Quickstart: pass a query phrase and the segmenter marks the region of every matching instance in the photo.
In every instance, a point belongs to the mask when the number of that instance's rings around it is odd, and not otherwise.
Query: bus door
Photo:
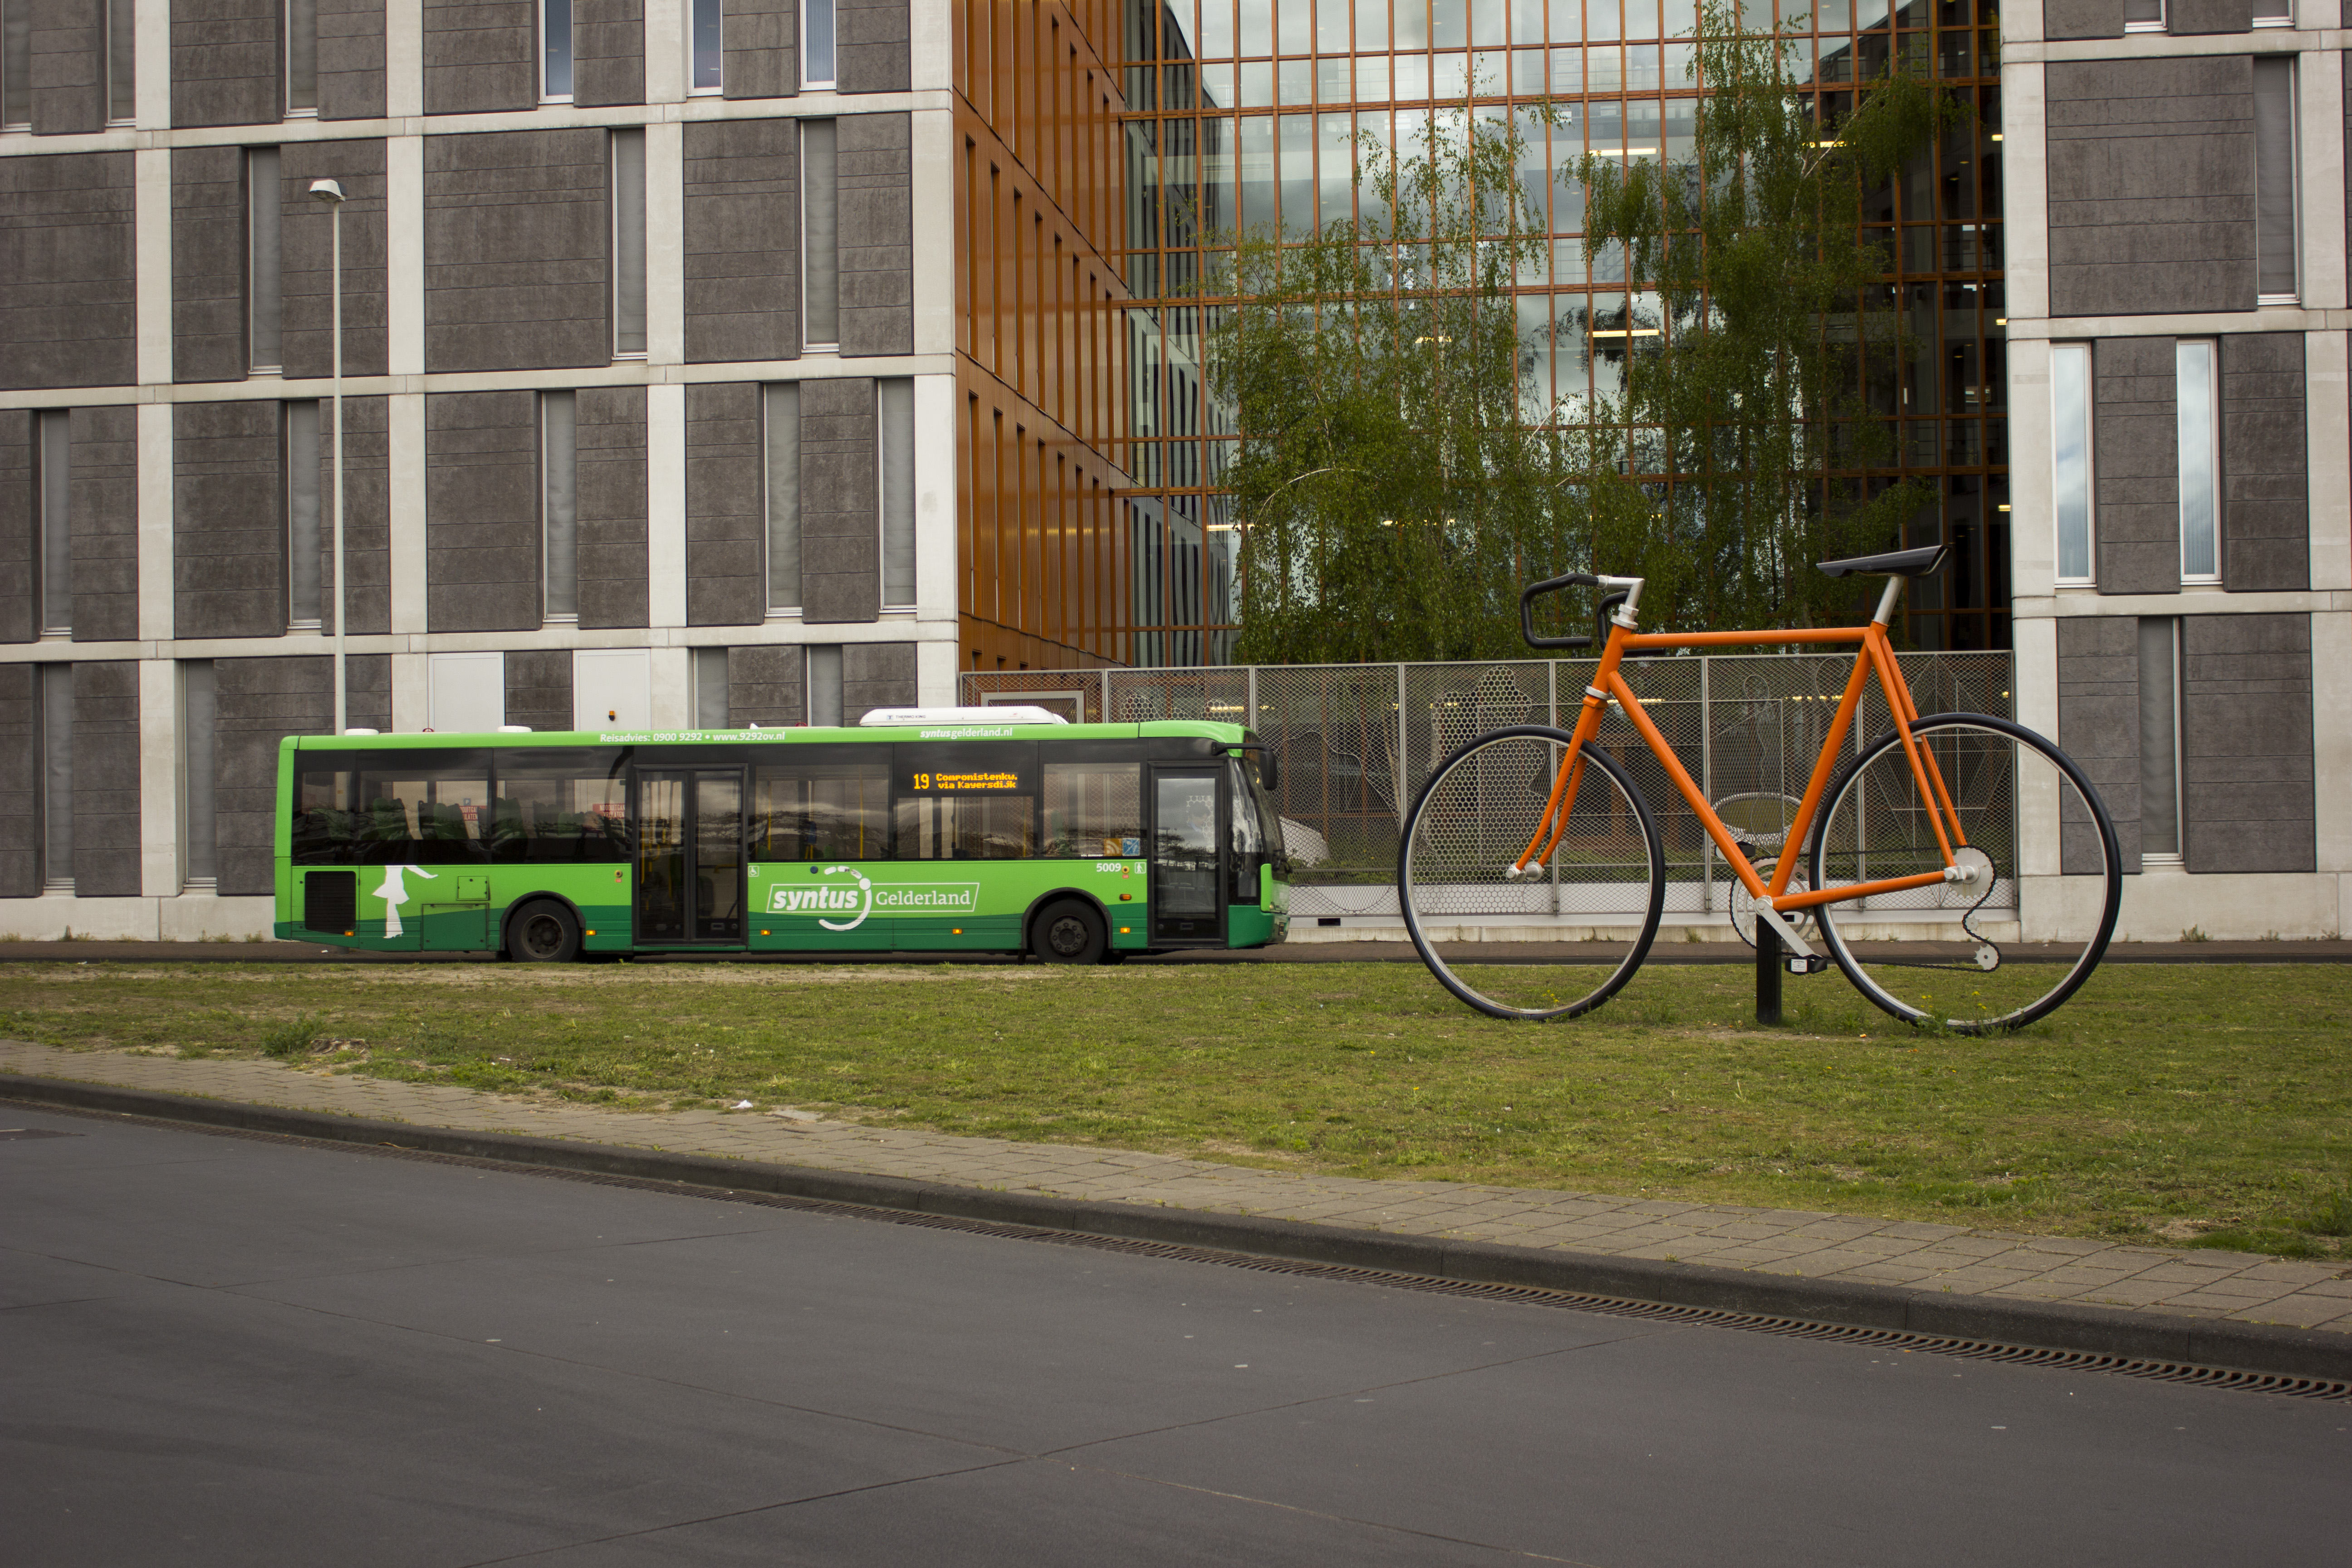
[[[1225,840],[1221,805],[1222,766],[1154,765],[1151,770],[1150,863],[1148,877],[1152,944],[1221,944],[1224,939],[1221,849]]]
[[[638,770],[636,776],[638,838],[635,938],[638,942],[742,945],[745,936],[744,786],[740,767]]]

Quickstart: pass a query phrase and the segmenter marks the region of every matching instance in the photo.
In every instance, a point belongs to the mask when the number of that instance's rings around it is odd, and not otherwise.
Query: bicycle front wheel
[[[1411,811],[1400,850],[1399,895],[1403,918],[1417,951],[1438,980],[1467,1005],[1499,1018],[1542,1020],[1572,1017],[1598,1006],[1622,987],[1642,963],[1658,928],[1664,893],[1664,857],[1654,820],[1620,764],[1589,744],[1563,837],[1550,861],[1516,879],[1506,875],[1533,838],[1572,736],[1556,729],[1530,726],[1502,730],[1476,738],[1440,763]]]
[[[1977,1033],[2015,1028],[2044,1016],[2073,994],[2101,960],[2117,919],[2122,870],[2115,829],[2098,793],[2073,760],[2050,741],[2008,720],[1982,714],[1940,714],[1917,721],[1912,734],[1951,800],[1965,845],[1954,844],[1954,858],[1973,877],[1820,906],[1815,912],[1831,955],[1853,984],[1876,1005],[1899,1018]],[[1815,888],[1849,887],[1942,870],[1936,820],[1896,734],[1874,741],[1830,785],[1811,841],[1811,862]]]

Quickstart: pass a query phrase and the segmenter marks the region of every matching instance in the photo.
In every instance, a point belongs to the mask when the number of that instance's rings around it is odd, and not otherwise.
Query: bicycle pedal
[[[1831,961],[1824,956],[1790,956],[1786,959],[1787,971],[1790,975],[1802,976],[1823,973],[1832,966]]]

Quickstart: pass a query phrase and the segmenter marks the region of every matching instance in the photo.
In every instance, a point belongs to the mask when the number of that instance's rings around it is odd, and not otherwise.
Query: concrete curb
[[[474,1157],[521,1164],[798,1197],[1466,1281],[1498,1284],[2290,1376],[2352,1381],[2352,1335],[2281,1326],[1826,1280],[1654,1260],[1422,1237],[1315,1223],[972,1188],[902,1178],[395,1122],[2,1073],[0,1100],[159,1118],[203,1125]]]

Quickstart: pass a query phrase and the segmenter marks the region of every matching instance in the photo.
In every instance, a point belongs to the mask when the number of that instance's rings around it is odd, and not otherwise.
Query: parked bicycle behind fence
[[[1940,571],[1948,547],[1937,546],[1820,563],[1830,576],[1886,576],[1874,618],[1863,627],[1675,634],[1640,634],[1636,619],[1643,579],[1571,574],[1530,585],[1521,598],[1523,634],[1534,648],[1591,647],[1594,638],[1536,634],[1536,600],[1573,586],[1604,590],[1596,613],[1602,650],[1572,731],[1526,724],[1479,735],[1437,765],[1410,812],[1400,848],[1400,902],[1412,942],[1437,979],[1466,1004],[1500,1018],[1572,1018],[1606,1002],[1639,970],[1668,910],[1696,914],[1700,875],[1670,872],[1658,826],[1622,759],[1645,746],[1730,867],[1743,936],[1779,942],[1793,974],[1837,966],[1869,1000],[1896,1017],[1974,1033],[2018,1027],[2044,1016],[2073,994],[2101,960],[2118,916],[2122,873],[2115,827],[2094,785],[2056,744],[2005,717],[1961,712],[1918,715],[1886,631],[1906,580]],[[1677,650],[1790,644],[1858,644],[1855,660],[1804,794],[1792,811],[1762,825],[1748,795],[1712,803],[1678,761],[1627,678],[1627,658]],[[1499,942],[1576,942],[1573,963],[1514,963]],[[1888,728],[1855,749],[1847,742],[1874,680]]]

